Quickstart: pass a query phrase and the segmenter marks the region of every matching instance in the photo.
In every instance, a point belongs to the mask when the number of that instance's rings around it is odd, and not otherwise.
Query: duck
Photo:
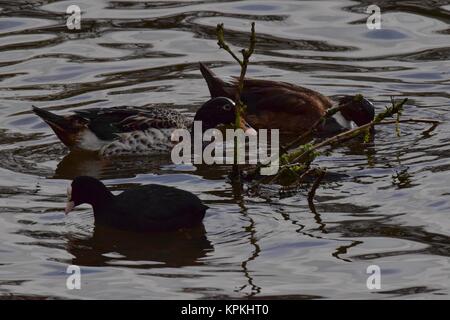
[[[312,125],[326,113],[327,109],[336,106],[341,106],[341,110],[325,121],[318,131],[333,133],[354,128],[369,123],[374,119],[375,113],[374,105],[360,94],[352,96],[342,96],[336,102],[320,93],[307,88],[285,82],[261,79],[245,78],[241,98],[242,102],[246,105],[245,118],[254,129],[279,129],[281,134],[300,134],[310,129]],[[221,79],[203,63],[200,62],[200,70],[207,84],[211,97],[221,96],[231,98],[235,96],[237,85],[237,78],[233,78],[229,83]]]
[[[236,114],[236,107],[234,101],[225,97],[216,97],[209,100],[199,108],[192,121],[176,110],[151,105],[137,106],[121,106],[106,108],[93,108],[73,111],[70,115],[59,115],[44,109],[33,106],[32,111],[49,125],[61,142],[71,150],[78,150],[94,152],[103,157],[110,157],[128,155],[140,155],[169,152],[173,146],[173,132],[177,129],[187,129],[192,131],[194,121],[201,121],[203,132],[221,125],[234,125]],[[240,126],[247,135],[255,135],[256,131],[242,118]]]
[[[65,210],[67,216],[74,208],[82,204],[88,204],[92,206],[94,214],[95,225],[135,232],[165,232],[191,228],[200,225],[208,208],[197,196],[187,191],[168,186],[153,184],[144,185],[132,188],[115,195],[99,180],[90,176],[79,176],[74,178],[67,190],[68,199]]]

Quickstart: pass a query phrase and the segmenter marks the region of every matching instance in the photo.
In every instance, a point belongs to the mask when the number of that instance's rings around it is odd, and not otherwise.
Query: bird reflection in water
[[[53,176],[54,179],[66,179],[70,180],[81,175],[86,175],[94,177],[98,179],[115,178],[131,178],[141,173],[155,173],[160,172],[160,167],[171,163],[170,158],[170,154],[166,155],[155,155],[143,157],[120,157],[108,159],[99,157],[97,154],[83,151],[71,151],[58,163]]]
[[[178,267],[202,265],[202,258],[206,257],[209,253],[214,251],[212,244],[207,238],[203,224],[195,228],[182,230],[174,232],[152,233],[145,233],[129,232],[96,225],[92,237],[82,239],[69,236],[67,247],[68,252],[74,256],[71,263],[80,266],[97,266],[123,265],[136,268],[143,268]]]

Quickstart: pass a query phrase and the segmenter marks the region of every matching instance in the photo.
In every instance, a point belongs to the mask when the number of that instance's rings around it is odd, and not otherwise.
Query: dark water
[[[450,3],[446,1],[185,1],[41,1],[0,1],[0,297],[115,298],[170,298],[265,297],[371,299],[396,298],[449,298],[450,272],[450,131],[448,110],[450,106]],[[223,76],[238,75],[239,69],[227,54],[217,48],[214,32],[217,23],[224,22],[230,32],[226,37],[235,46],[245,46],[251,21],[255,21],[259,40],[249,76],[282,80],[306,86],[329,95],[362,93],[374,101],[379,112],[392,96],[411,98],[403,116],[439,119],[443,122],[433,133],[424,132],[428,126],[417,124],[402,124],[400,137],[396,137],[394,127],[381,127],[373,144],[363,145],[357,141],[336,149],[327,157],[320,157],[316,163],[335,174],[321,185],[316,198],[316,213],[311,213],[303,190],[281,197],[269,192],[269,197],[238,197],[226,178],[229,168],[174,166],[167,155],[119,161],[94,160],[84,155],[68,154],[46,125],[30,112],[31,105],[66,111],[94,105],[104,107],[127,104],[163,103],[191,115],[208,96],[207,88],[198,70],[197,61],[214,62],[216,72]],[[92,210],[86,206],[65,218],[63,210],[68,181],[79,174],[89,174],[103,179],[113,189],[119,191],[137,184],[161,183],[189,190],[200,196],[210,207],[202,228],[184,233],[145,236],[98,229],[94,232]],[[82,31],[67,31],[65,10],[72,3],[82,8]],[[374,2],[382,8],[382,30],[367,30],[365,8]],[[82,289],[70,291],[66,287],[66,268],[70,263],[82,266]],[[368,290],[366,268],[370,265],[381,266],[381,290]]]

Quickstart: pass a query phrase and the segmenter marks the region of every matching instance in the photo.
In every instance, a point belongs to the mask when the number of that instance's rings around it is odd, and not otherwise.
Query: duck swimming
[[[172,187],[154,184],[144,185],[127,190],[116,196],[110,192],[102,182],[92,177],[86,176],[79,176],[74,179],[67,191],[68,199],[65,211],[67,215],[75,207],[82,204],[90,204],[93,208],[96,225],[101,225],[129,231],[147,232],[174,231],[179,229],[190,228],[200,224],[203,219],[208,207],[202,203],[200,199],[192,193]]]
[[[94,151],[105,157],[123,155],[140,155],[170,151],[173,146],[171,139],[173,131],[177,129],[190,129],[193,122],[177,111],[159,107],[151,106],[132,107],[122,106],[107,108],[97,108],[74,111],[72,115],[58,115],[37,107],[33,106],[33,112],[41,118],[50,126],[57,136],[69,149],[74,150]],[[222,97],[216,97],[203,104],[195,115],[193,121],[202,121],[202,131],[222,125],[234,124],[236,110],[234,102],[228,98]],[[255,130],[250,127],[246,121],[242,118],[241,127],[247,134],[255,134]]]
[[[253,128],[258,129],[262,128],[271,129],[279,129],[281,134],[298,134],[307,130],[321,117],[325,114],[327,109],[337,105],[342,106],[341,110],[325,122],[322,129],[324,131],[335,132],[366,124],[374,119],[374,107],[372,103],[360,95],[343,97],[336,102],[325,96],[315,91],[299,86],[283,82],[276,81],[246,78],[244,84],[241,99],[246,105],[246,119]],[[235,96],[237,81],[225,82],[217,76],[204,64],[200,62],[200,70],[207,83],[212,98],[220,96],[232,98]]]

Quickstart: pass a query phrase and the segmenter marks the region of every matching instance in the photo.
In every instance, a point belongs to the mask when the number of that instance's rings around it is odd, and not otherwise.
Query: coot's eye
[[[232,107],[230,104],[227,104],[222,107],[224,109],[222,110],[229,111],[230,111]]]

